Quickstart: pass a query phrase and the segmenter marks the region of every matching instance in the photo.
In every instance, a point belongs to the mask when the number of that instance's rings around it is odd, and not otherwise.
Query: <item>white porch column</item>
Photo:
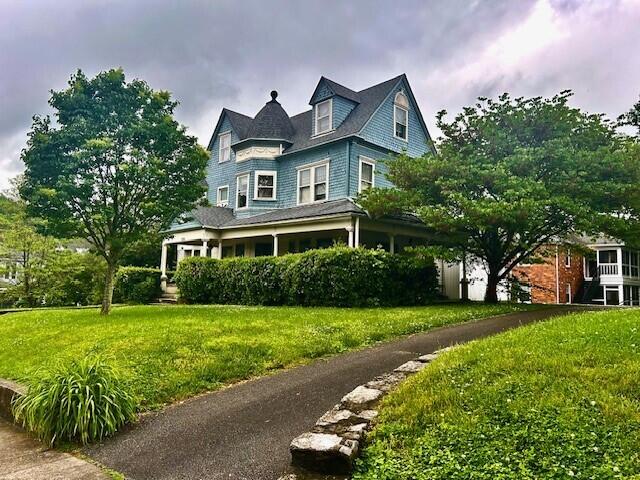
[[[354,227],[351,225],[350,225],[346,227],[346,229],[348,233],[348,246],[349,248],[353,248],[354,246]]]
[[[222,245],[221,241],[218,241],[217,245],[214,245],[211,250],[211,258],[220,259],[222,258]]]
[[[272,234],[273,238],[273,256],[278,256],[278,249],[279,247],[278,236],[277,232]]]
[[[199,254],[203,257],[205,257],[207,256],[208,240],[204,240],[203,238],[202,243],[201,254]]]
[[[360,243],[360,219],[361,218],[357,217],[355,222],[354,243],[354,247],[359,247]]]
[[[166,270],[167,264],[168,248],[168,244],[163,241],[162,245],[161,256],[161,266],[160,264],[161,272],[161,288],[163,292],[166,292],[167,284],[167,279]]]
[[[178,263],[183,259],[185,254],[184,251],[184,245],[178,245],[177,250],[177,263]]]
[[[390,247],[389,250],[391,254],[394,254],[395,252],[395,235],[390,234],[389,237],[389,242]]]

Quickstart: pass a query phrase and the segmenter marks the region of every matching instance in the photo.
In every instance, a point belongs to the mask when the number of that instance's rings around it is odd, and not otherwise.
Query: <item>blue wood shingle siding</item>
[[[396,93],[401,90],[408,91],[408,87],[404,82],[400,82],[400,84],[394,88],[367,123],[361,132],[361,136],[369,142],[382,146],[396,152],[400,152],[406,150],[409,155],[414,157],[418,157],[430,150],[427,134],[420,121],[417,111],[417,105],[409,98],[410,104],[408,114],[409,123],[408,128],[408,142],[394,137],[394,103]]]
[[[326,160],[329,162],[328,200],[358,196],[360,176],[360,158],[366,157],[375,161],[375,187],[392,187],[385,175],[387,168],[385,163],[390,155],[406,150],[410,156],[420,156],[430,150],[428,133],[421,122],[418,107],[408,93],[410,89],[403,76],[396,84],[389,83],[389,92],[362,126],[360,131],[355,131],[343,138],[292,153],[278,156],[274,159],[254,158],[241,162],[236,162],[236,156],[232,149],[229,162],[219,163],[219,153],[220,133],[232,132],[232,145],[241,139],[226,114],[214,135],[207,174],[208,198],[212,205],[217,205],[217,187],[229,185],[229,208],[236,208],[236,183],[238,175],[249,173],[248,207],[235,211],[237,217],[245,217],[259,214],[272,209],[297,206],[297,194],[298,167]],[[358,105],[356,102],[335,94],[325,83],[320,83],[311,103],[316,103],[332,97],[333,128],[337,129],[348,119]],[[401,90],[405,91],[410,102],[408,117],[408,142],[394,137],[393,108],[396,93]],[[277,171],[276,200],[254,200],[255,173],[259,170]],[[311,125],[309,129],[312,133],[316,125]],[[315,123],[313,113],[309,119]]]

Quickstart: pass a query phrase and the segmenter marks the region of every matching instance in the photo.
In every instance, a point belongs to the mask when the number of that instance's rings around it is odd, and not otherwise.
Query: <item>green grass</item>
[[[640,309],[575,314],[461,346],[439,358],[385,399],[377,424],[370,436],[353,480],[524,479],[640,479]]]
[[[0,376],[28,383],[38,368],[56,359],[66,361],[90,354],[106,355],[110,363],[130,377],[143,408],[148,409],[231,383],[320,357],[361,347],[394,337],[428,330],[433,328],[524,308],[513,305],[459,305],[449,304],[423,307],[363,309],[209,306],[136,306],[115,308],[109,317],[100,317],[96,310],[46,309],[0,316]]]

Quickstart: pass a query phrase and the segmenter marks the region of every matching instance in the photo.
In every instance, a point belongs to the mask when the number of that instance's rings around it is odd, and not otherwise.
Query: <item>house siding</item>
[[[288,155],[279,158],[280,166],[280,173],[278,179],[278,190],[283,193],[278,199],[278,207],[283,208],[297,206],[297,167],[329,159],[329,200],[334,200],[346,197],[347,185],[347,168],[346,141],[340,141],[301,152]]]
[[[333,96],[332,106],[333,110],[332,115],[332,128],[337,129],[347,117],[351,111],[355,108],[356,104],[351,101],[338,96]]]
[[[235,177],[238,170],[235,161],[235,154],[232,149],[230,156],[230,160],[223,163],[219,163],[219,138],[220,134],[228,131],[232,131],[232,138],[231,143],[237,142],[239,139],[238,135],[233,130],[231,124],[225,114],[225,116],[218,131],[213,133],[215,136],[213,141],[208,164],[206,180],[208,184],[207,198],[212,205],[216,205],[217,188],[229,184],[229,206],[235,208]]]
[[[349,165],[350,170],[349,177],[349,196],[356,198],[359,192],[360,157],[366,157],[375,161],[375,186],[383,188],[393,187],[393,183],[386,178],[386,174],[388,170],[385,161],[389,159],[389,151],[382,149],[377,149],[354,142],[352,142],[351,155]]]
[[[423,128],[417,112],[417,106],[408,94],[409,88],[402,80],[390,93],[362,130],[361,135],[364,139],[370,142],[396,152],[401,152],[405,149],[409,155],[413,157],[418,157],[423,155],[430,150],[427,135]],[[408,141],[404,141],[395,137],[394,132],[393,108],[396,93],[403,89],[407,94],[410,104],[408,115]]]

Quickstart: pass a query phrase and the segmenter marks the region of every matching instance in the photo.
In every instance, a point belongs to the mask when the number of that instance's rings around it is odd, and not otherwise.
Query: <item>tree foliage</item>
[[[204,176],[208,155],[173,117],[176,104],[167,91],[154,91],[142,80],[126,82],[123,70],[113,69],[89,79],[80,71],[71,77],[68,88],[59,92],[52,91],[49,103],[55,112],[55,123],[48,117],[35,116],[27,145],[22,155],[25,166],[24,180],[19,192],[26,201],[30,214],[46,219],[47,231],[58,236],[86,238],[107,263],[102,313],[108,313],[111,303],[115,271],[127,249],[150,232],[156,232],[167,225],[180,214],[191,209],[204,193],[200,183]]]
[[[639,219],[640,158],[637,144],[617,134],[613,125],[600,115],[587,114],[569,105],[570,90],[549,98],[512,98],[506,93],[496,100],[480,98],[477,104],[467,107],[450,122],[445,121],[446,111],[438,113],[437,123],[443,134],[436,154],[428,154],[420,158],[399,155],[389,161],[389,177],[397,187],[389,190],[371,189],[362,198],[363,205],[374,215],[412,210],[435,232],[437,241],[460,252],[465,252],[482,260],[488,272],[487,301],[497,302],[496,287],[518,263],[549,242],[581,234],[610,233],[618,237],[627,236]]]

